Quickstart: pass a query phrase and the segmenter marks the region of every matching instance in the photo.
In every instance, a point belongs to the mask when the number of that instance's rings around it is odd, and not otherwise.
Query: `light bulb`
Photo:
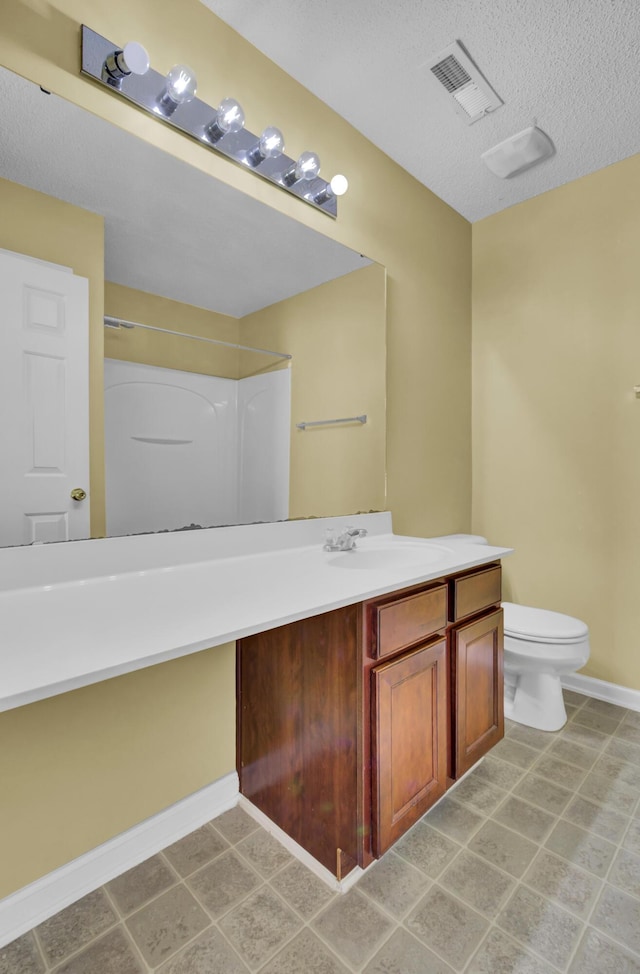
[[[311,197],[313,202],[320,205],[335,197],[342,196],[347,192],[348,186],[348,180],[344,175],[336,174],[324,188]]]
[[[116,59],[119,65],[125,73],[131,73],[142,76],[148,71],[150,63],[149,56],[144,46],[137,42],[129,42],[124,46],[123,50],[116,55]]]
[[[348,180],[343,174],[336,174],[331,180],[329,185],[333,195],[337,197],[344,195],[348,189]]]
[[[295,171],[296,181],[301,180],[310,181],[318,176],[320,169],[320,161],[318,156],[312,152],[303,152],[300,156],[295,166]]]
[[[284,173],[283,178],[285,185],[289,187],[300,181],[310,181],[318,176],[320,169],[320,159],[314,152],[303,152],[299,157],[296,163],[288,170]]]
[[[258,165],[267,158],[275,158],[282,154],[285,148],[284,137],[281,131],[275,127],[267,127],[263,132],[259,140],[251,150],[247,154],[247,159],[250,165],[254,167]]]
[[[123,49],[116,50],[106,58],[103,68],[102,79],[114,87],[120,89],[123,79],[131,75],[144,75],[149,69],[149,56],[145,48],[137,42],[128,42]]]
[[[167,117],[171,115],[179,105],[189,102],[195,97],[197,86],[196,75],[188,65],[175,65],[167,75],[165,81],[165,87],[157,101],[157,109]]]
[[[225,98],[221,103],[212,122],[205,128],[205,135],[209,141],[215,143],[229,133],[235,133],[239,131],[244,127],[245,121],[245,117],[244,112],[241,106],[235,99],[229,98]]]

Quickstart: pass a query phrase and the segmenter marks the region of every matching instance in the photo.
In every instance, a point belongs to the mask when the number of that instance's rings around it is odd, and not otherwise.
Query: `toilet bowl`
[[[504,716],[510,720],[545,731],[557,731],[566,723],[567,717],[562,693],[561,676],[576,671],[585,665],[590,655],[589,630],[584,622],[558,612],[503,602],[504,620]],[[437,541],[461,541],[466,543],[487,544],[487,540],[480,536],[459,534],[433,539]]]
[[[567,717],[562,693],[561,676],[576,671],[587,663],[590,652],[588,627],[584,622],[558,612],[503,602],[504,618],[504,672],[505,676],[504,715],[513,721],[546,731],[557,731],[566,723]]]

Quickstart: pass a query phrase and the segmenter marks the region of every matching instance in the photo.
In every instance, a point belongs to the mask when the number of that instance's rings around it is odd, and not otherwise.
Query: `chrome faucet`
[[[324,546],[324,550],[331,551],[350,551],[354,549],[356,545],[356,539],[367,535],[367,530],[363,528],[356,528],[348,526],[339,534],[336,529],[328,529],[326,533],[326,540]]]

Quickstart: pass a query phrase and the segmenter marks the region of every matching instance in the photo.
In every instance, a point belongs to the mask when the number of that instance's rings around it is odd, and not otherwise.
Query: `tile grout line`
[[[152,969],[147,963],[133,937],[126,926],[123,915],[117,905],[115,899],[107,888],[107,883],[100,888],[106,896],[107,900],[111,905],[115,913],[119,918],[119,925],[123,932],[124,937],[132,948],[135,956],[145,974],[149,974]],[[99,938],[94,938],[93,943]]]
[[[119,927],[121,922],[117,915],[113,923],[112,923],[98,934],[93,936],[85,943],[62,958],[58,961],[52,964],[46,961],[48,971],[54,972],[60,969],[64,965],[75,958],[85,950],[92,946],[96,942]]]
[[[36,949],[43,963],[45,971],[45,974],[49,974],[48,973],[51,969],[45,954],[44,949],[40,941],[40,939],[37,933],[37,929],[35,926],[32,930],[34,941],[36,945]]]

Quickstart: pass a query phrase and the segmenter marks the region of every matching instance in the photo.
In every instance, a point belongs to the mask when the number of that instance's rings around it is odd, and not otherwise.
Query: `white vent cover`
[[[502,101],[481,74],[460,43],[457,41],[427,60],[426,64],[442,92],[446,94],[455,110],[469,125],[502,105]]]
[[[507,178],[523,172],[544,159],[554,154],[555,149],[552,141],[543,131],[536,127],[530,127],[507,139],[483,153],[481,157],[489,169],[496,175],[502,178]]]

